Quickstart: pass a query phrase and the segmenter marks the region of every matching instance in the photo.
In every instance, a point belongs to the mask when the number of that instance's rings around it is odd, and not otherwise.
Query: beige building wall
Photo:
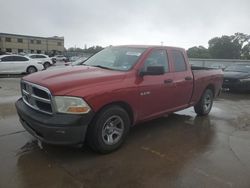
[[[4,33],[0,33],[0,48],[2,52],[7,52],[18,53],[22,52],[29,53],[59,53],[59,54],[63,52],[64,50],[64,38],[62,37],[47,37],[49,38],[41,37],[29,36],[21,35],[17,35]],[[9,43],[8,38],[10,38],[10,42]]]

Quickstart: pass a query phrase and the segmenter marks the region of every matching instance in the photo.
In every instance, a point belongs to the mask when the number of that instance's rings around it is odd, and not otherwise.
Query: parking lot
[[[205,117],[197,117],[192,108],[136,126],[132,129],[128,138],[122,148],[115,152],[107,155],[100,155],[93,152],[86,147],[82,149],[75,147],[60,147],[46,145],[38,146],[36,140],[22,128],[15,110],[14,103],[20,96],[19,85],[20,78],[0,78],[0,159],[1,163],[0,176],[0,187],[80,187],[221,187],[250,187],[250,93],[244,93],[238,94],[225,92],[216,100],[209,116]]]

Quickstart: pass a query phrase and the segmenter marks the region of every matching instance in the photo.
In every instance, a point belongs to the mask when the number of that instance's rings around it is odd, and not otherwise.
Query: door
[[[21,56],[13,56],[13,61],[11,62],[12,66],[11,64],[13,72],[17,73],[21,73],[26,72],[26,70],[29,64],[29,59],[25,57]]]
[[[145,75],[143,76],[139,85],[140,103],[140,112],[141,112],[140,116],[142,119],[146,119],[151,117],[156,116],[167,111],[171,105],[171,101],[173,97],[171,90],[173,86],[172,82],[173,80],[173,74],[169,72],[169,65],[168,60],[167,53],[165,49],[156,49],[152,51],[151,52],[144,62],[143,68],[145,71],[148,66],[163,66],[166,72],[162,75]]]
[[[173,66],[174,82],[175,87],[174,88],[174,104],[173,108],[176,109],[182,108],[188,106],[189,103],[192,95],[193,89],[193,77],[191,69],[187,65],[187,61],[182,50],[171,50],[170,53]]]
[[[11,73],[11,63],[13,60],[12,56],[4,56],[6,57],[2,57],[0,63],[0,72],[3,73]]]

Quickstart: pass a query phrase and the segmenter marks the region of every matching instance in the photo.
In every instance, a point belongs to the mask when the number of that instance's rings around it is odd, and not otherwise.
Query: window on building
[[[23,39],[19,38],[17,40],[18,43],[23,43]]]
[[[175,71],[178,72],[186,71],[187,67],[186,68],[186,63],[184,59],[184,57],[182,53],[182,52],[176,50],[171,54],[173,54],[174,66]]]
[[[40,54],[41,52],[41,50],[37,50],[37,53]]]
[[[57,42],[57,46],[62,46],[62,42]]]
[[[152,51],[150,55],[149,55],[145,61],[144,66],[144,70],[147,70],[147,67],[152,66],[160,66],[164,67],[165,72],[168,72],[169,71],[168,60],[166,50],[155,50],[153,51]]]
[[[41,40],[37,40],[37,42],[36,40],[37,44],[41,44]]]
[[[6,52],[7,52],[11,53],[12,51],[12,49],[10,48],[6,48]]]
[[[11,38],[7,37],[5,39],[6,42],[11,42]]]
[[[23,49],[18,49],[18,53],[22,53],[23,51]]]
[[[34,53],[34,50],[30,50],[30,53]]]
[[[34,40],[30,40],[30,43],[33,44],[34,44]]]

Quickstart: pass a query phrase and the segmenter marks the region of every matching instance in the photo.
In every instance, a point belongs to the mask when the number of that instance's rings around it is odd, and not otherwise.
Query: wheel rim
[[[28,71],[29,73],[33,73],[36,72],[36,69],[32,67],[30,67]]]
[[[49,63],[45,63],[44,66],[45,69],[49,67],[51,65]]]
[[[212,103],[212,96],[208,93],[204,96],[204,100],[203,107],[205,111],[206,111],[210,110]]]
[[[102,138],[104,143],[108,145],[113,145],[117,143],[121,138],[123,134],[124,130],[124,122],[120,116],[114,115],[107,119],[103,126],[102,131]]]

